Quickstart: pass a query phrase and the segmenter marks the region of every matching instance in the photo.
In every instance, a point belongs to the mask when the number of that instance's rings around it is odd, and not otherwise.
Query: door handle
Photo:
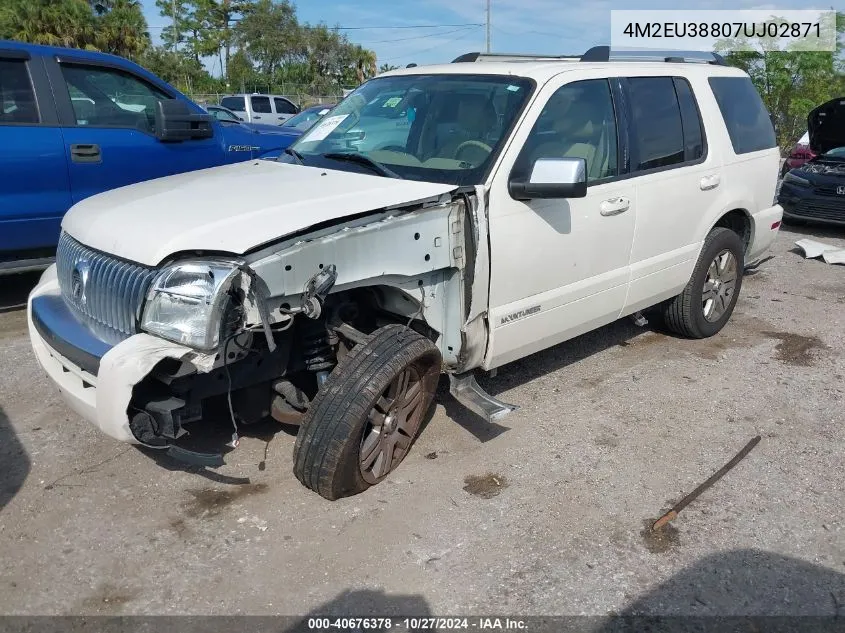
[[[254,119],[260,119],[263,117],[259,116],[254,116]]]
[[[93,144],[71,144],[70,150],[72,161],[78,163],[100,163],[102,160],[102,153],[99,145]]]
[[[607,217],[617,215],[629,210],[630,206],[630,200],[623,197],[617,197],[619,198],[614,198],[603,201],[600,205],[600,211],[601,215]]]
[[[714,174],[716,175],[702,177],[700,181],[700,189],[703,191],[711,190],[719,186],[720,182],[720,174]]]

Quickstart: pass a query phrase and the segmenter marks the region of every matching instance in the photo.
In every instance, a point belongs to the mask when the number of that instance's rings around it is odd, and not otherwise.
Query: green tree
[[[98,49],[135,60],[151,45],[150,37],[139,0],[102,0],[95,5],[95,29],[94,44]]]
[[[377,59],[374,52],[356,44],[351,46],[351,52],[354,65],[357,82],[361,83],[367,79],[373,77],[377,72]]]
[[[149,46],[150,40],[139,0],[4,0],[0,16],[0,37],[35,43],[98,50],[136,59]]]
[[[197,23],[198,53],[204,56],[217,56],[220,60],[223,73],[228,66],[234,41],[233,30],[233,25],[242,15],[243,9],[255,4],[250,0],[194,0],[194,17]]]
[[[272,78],[280,67],[287,62],[294,62],[301,56],[304,50],[303,32],[298,23],[295,9],[289,1],[258,0],[251,5],[243,8],[243,17],[235,27],[235,40],[240,48],[257,67],[259,71]]]
[[[201,63],[188,54],[169,50],[164,47],[150,47],[139,60],[141,64],[155,74],[184,92],[191,93],[210,93],[223,91],[224,87],[219,79],[212,78]]]
[[[93,48],[94,31],[93,16],[87,0],[5,0],[0,11],[0,37],[39,44],[84,48]]]
[[[378,69],[378,74],[389,72],[398,69],[399,67],[391,64],[385,63],[383,63]]]
[[[845,93],[845,77],[842,66],[842,34],[845,30],[845,14],[838,13],[836,25],[838,42],[836,51],[823,51],[777,50],[769,39],[757,38],[750,41],[755,50],[725,52],[726,62],[747,72],[762,98],[773,119],[779,145],[783,148],[790,147],[806,131],[808,114],[813,108],[822,103]],[[731,43],[721,42],[716,49],[723,49]]]

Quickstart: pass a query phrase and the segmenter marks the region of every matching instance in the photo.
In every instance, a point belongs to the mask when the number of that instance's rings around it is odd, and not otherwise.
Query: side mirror
[[[587,192],[587,172],[585,158],[539,158],[535,162],[527,180],[512,176],[508,186],[511,197],[517,200],[546,199],[576,198],[585,197]]]
[[[158,140],[164,142],[175,142],[188,140],[209,138],[213,137],[212,115],[194,113],[186,102],[178,99],[165,99],[156,102],[155,119],[155,135]]]

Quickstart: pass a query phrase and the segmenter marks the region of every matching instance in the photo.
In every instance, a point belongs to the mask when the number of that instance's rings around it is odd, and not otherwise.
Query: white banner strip
[[[836,47],[836,13],[831,10],[793,10],[768,9],[764,10],[611,10],[611,49],[616,51],[627,50],[661,50],[722,52],[775,50],[786,51],[834,51]]]

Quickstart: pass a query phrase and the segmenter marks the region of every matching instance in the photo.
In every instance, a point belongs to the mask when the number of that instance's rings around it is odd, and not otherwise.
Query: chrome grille
[[[59,241],[56,260],[59,283],[63,299],[79,319],[104,341],[115,344],[137,332],[137,322],[144,297],[157,271],[139,264],[125,261],[84,246],[63,232]]]

